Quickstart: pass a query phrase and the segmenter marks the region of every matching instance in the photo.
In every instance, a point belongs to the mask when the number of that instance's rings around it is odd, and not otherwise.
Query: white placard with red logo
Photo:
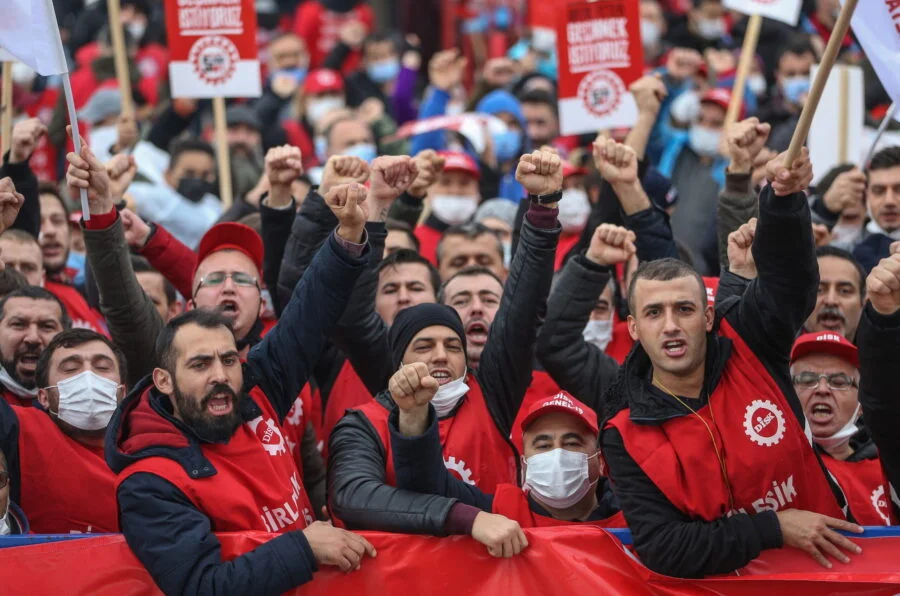
[[[261,95],[260,65],[258,60],[256,34],[256,15],[253,0],[165,0],[167,33],[170,55],[169,75],[173,97],[200,98],[225,97],[257,97]]]
[[[801,0],[725,0],[723,3],[726,8],[747,14],[755,14],[786,23],[792,27],[796,27],[800,17]]]
[[[737,11],[741,13],[749,15],[758,14],[764,17],[778,20],[792,26],[796,26],[798,22],[802,4],[801,0],[724,0],[723,4],[725,8]]]
[[[638,3],[633,0],[609,0],[602,2],[589,2],[579,0],[570,2],[558,9],[557,47],[559,62],[559,106],[561,134],[566,135],[594,132],[613,128],[633,126],[637,118],[637,106],[627,87],[643,74],[643,53],[640,34]]]

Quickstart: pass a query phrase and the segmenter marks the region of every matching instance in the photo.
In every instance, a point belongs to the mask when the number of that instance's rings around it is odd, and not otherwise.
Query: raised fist
[[[900,307],[900,254],[892,253],[889,257],[882,259],[877,266],[873,268],[867,279],[867,292],[868,298],[875,310],[882,315],[889,315],[895,313]]]
[[[634,184],[638,178],[638,161],[634,150],[626,145],[617,142],[612,139],[596,139],[593,145],[593,155],[595,165],[603,178],[611,185],[622,184]]]
[[[106,170],[110,185],[110,194],[114,201],[122,198],[136,175],[137,171],[137,167],[134,156],[122,153],[112,157],[106,164]]]
[[[335,186],[349,184],[364,184],[368,181],[370,173],[369,166],[365,161],[360,158],[353,156],[332,156],[326,162],[321,183],[319,189],[319,193],[323,196],[327,195],[331,188]]]
[[[737,173],[747,173],[751,171],[757,157],[764,147],[772,127],[768,124],[761,124],[757,118],[753,117],[733,124],[725,131],[725,149],[730,161],[729,171]]]
[[[410,156],[381,156],[372,161],[371,168],[371,182],[370,189],[372,200],[385,210],[384,216],[386,219],[386,211],[394,200],[407,190],[417,177],[418,171],[415,161]]]
[[[419,362],[404,365],[391,377],[388,388],[394,401],[403,413],[426,408],[439,389],[439,382],[431,376],[427,364]]]
[[[369,97],[363,101],[357,110],[359,117],[363,119],[367,124],[371,125],[381,119],[385,114],[385,105],[380,99],[373,97]]]
[[[445,158],[439,155],[433,149],[427,149],[418,153],[414,158],[418,172],[416,178],[410,186],[407,192],[410,195],[417,198],[424,198],[428,190],[437,180],[444,167]]]
[[[804,147],[793,163],[791,168],[784,167],[786,152],[779,155],[767,164],[766,173],[770,181],[776,196],[785,196],[804,191],[812,181],[813,173],[808,149]]]
[[[349,531],[335,527],[329,522],[316,521],[302,531],[309,544],[318,565],[336,566],[344,572],[352,571],[359,568],[363,557],[367,554],[371,557],[375,557],[377,553],[374,547],[365,538]]]
[[[520,157],[515,176],[516,180],[532,195],[548,195],[561,190],[563,181],[561,161],[560,157],[556,154],[546,151],[538,150]]]
[[[634,232],[623,227],[605,223],[598,226],[595,230],[586,257],[593,262],[602,266],[610,266],[628,261],[636,253],[635,242],[636,237]]]
[[[429,64],[429,78],[433,86],[444,91],[449,93],[453,88],[461,84],[467,62],[466,57],[461,57],[458,49],[451,49],[436,53],[432,58]]]
[[[141,218],[129,209],[121,209],[119,214],[122,219],[126,242],[130,248],[134,249],[138,253],[145,247],[150,238],[151,232],[150,226]]]
[[[752,246],[755,235],[757,223],[757,218],[752,218],[728,236],[727,251],[730,271],[746,279],[756,279],[757,271],[752,252]]]
[[[367,190],[359,184],[343,184],[331,188],[325,197],[326,203],[339,221],[337,234],[346,240],[355,243],[360,243],[363,237],[364,227],[368,217]]]
[[[515,63],[510,58],[503,56],[504,57],[493,58],[486,61],[483,70],[483,78],[486,83],[492,87],[497,88],[506,87],[513,79],[516,73]]]
[[[629,88],[630,91],[634,97],[640,113],[656,115],[658,114],[663,100],[668,94],[665,84],[662,81],[660,76],[657,74],[644,76],[633,83]]]
[[[841,213],[845,208],[859,204],[864,201],[867,180],[865,175],[858,167],[854,168],[837,176],[823,197],[823,201],[828,210],[834,213]]]
[[[108,213],[113,207],[112,189],[106,168],[92,152],[90,148],[82,138],[81,155],[71,152],[65,156],[69,164],[66,177],[67,183],[70,187],[87,190],[90,212],[94,214]]]
[[[21,208],[24,203],[24,196],[17,191],[10,177],[0,178],[0,234],[10,228],[15,221]]]
[[[16,163],[23,162],[30,158],[42,136],[47,132],[46,126],[37,118],[31,118],[16,124],[13,128],[11,136],[10,155],[10,163]]]
[[[271,188],[280,186],[289,188],[292,182],[302,175],[304,171],[302,163],[302,154],[299,148],[289,145],[270,148],[265,157],[265,172]]]

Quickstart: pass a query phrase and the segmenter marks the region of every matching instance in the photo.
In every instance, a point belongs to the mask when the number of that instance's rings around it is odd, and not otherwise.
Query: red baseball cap
[[[466,153],[450,151],[441,151],[437,154],[445,159],[443,170],[445,172],[459,171],[467,173],[478,179],[480,178],[480,172],[477,163]]]
[[[850,363],[855,367],[859,367],[858,348],[841,335],[832,331],[822,331],[815,333],[809,333],[802,335],[796,340],[791,352],[790,359],[792,363],[804,356],[813,353],[824,353],[836,356]]]
[[[585,175],[587,171],[583,168],[580,168],[573,165],[567,160],[563,160],[562,163],[563,179],[573,175]]]
[[[596,413],[589,407],[575,398],[564,390],[550,397],[533,402],[522,421],[521,426],[523,434],[536,419],[551,412],[560,412],[572,415],[584,423],[594,435],[599,435],[599,427]]]
[[[719,106],[727,111],[732,95],[730,90],[722,88],[712,88],[703,93],[700,99],[701,103],[711,103]]]
[[[252,261],[261,275],[263,265],[263,257],[264,253],[262,240],[257,232],[248,226],[234,222],[226,222],[217,224],[210,228],[202,238],[198,248],[197,265],[194,272],[209,255],[224,250],[233,250],[243,253]]]
[[[336,71],[328,69],[318,69],[311,72],[305,80],[303,88],[304,93],[313,95],[331,92],[344,92],[344,82],[340,73]]]

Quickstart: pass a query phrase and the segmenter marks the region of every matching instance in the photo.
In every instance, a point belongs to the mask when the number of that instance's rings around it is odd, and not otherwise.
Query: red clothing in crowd
[[[560,271],[563,266],[565,258],[573,247],[577,244],[581,236],[581,233],[561,233],[555,257],[554,271]]]
[[[834,476],[846,497],[853,516],[860,525],[868,526],[891,525],[892,509],[888,484],[885,480],[879,458],[854,462],[840,461],[823,452],[822,459],[829,472]]]
[[[605,528],[626,528],[627,525],[621,510],[607,519],[588,521],[565,521],[538,514],[531,510],[526,493],[522,488],[514,484],[500,484],[493,496],[492,507],[492,513],[502,515],[519,523],[522,528],[549,527],[572,525],[587,525]]]
[[[294,32],[305,40],[310,56],[310,69],[320,68],[328,54],[338,42],[340,29],[346,24],[353,21],[361,21],[369,32],[374,30],[375,20],[374,13],[371,7],[364,3],[345,13],[337,13],[328,10],[316,0],[309,0],[300,4],[295,14]],[[357,69],[361,61],[361,51],[354,51],[343,64],[342,73],[347,74]]]
[[[4,387],[0,395],[8,404],[20,407],[29,407],[33,406],[34,398],[26,397],[20,397],[9,390],[10,389]]]
[[[321,437],[327,440],[333,428],[343,416],[347,409],[354,409],[371,402],[373,397],[363,382],[359,377],[349,360],[345,361],[334,382],[325,408]]]
[[[420,244],[419,254],[437,267],[437,246],[443,234],[444,233],[426,224],[422,224],[415,227],[414,234]]]
[[[88,305],[85,299],[75,287],[67,284],[47,280],[44,285],[45,289],[55,295],[64,305],[72,322],[72,327],[90,329],[109,338],[103,316]]]
[[[119,531],[115,486],[115,475],[106,464],[103,447],[89,447],[64,434],[46,412],[37,407],[12,408],[18,418],[19,434],[18,440],[20,479],[20,505],[27,513],[32,531],[36,533],[107,533]]]

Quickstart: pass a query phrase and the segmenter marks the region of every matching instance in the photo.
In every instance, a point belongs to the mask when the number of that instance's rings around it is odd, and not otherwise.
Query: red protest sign
[[[563,135],[575,134],[625,126],[633,126],[637,117],[637,107],[627,87],[643,74],[643,53],[640,34],[638,3],[631,0],[608,0],[597,2],[574,0],[564,5],[557,31],[557,45],[559,61],[559,104],[561,131]]]
[[[195,98],[228,97],[258,97],[261,93],[260,70],[257,54],[256,27],[256,14],[253,0],[165,0],[167,35],[171,61],[169,68],[172,96]]]

